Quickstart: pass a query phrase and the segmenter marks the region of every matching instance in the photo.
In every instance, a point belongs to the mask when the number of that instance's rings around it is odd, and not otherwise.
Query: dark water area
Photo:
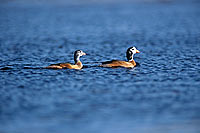
[[[5,133],[53,133],[57,132],[62,133],[131,133],[136,132],[145,133],[149,132],[160,133],[200,133],[200,126],[200,19],[200,4],[197,0],[196,2],[173,3],[162,3],[158,2],[146,3],[102,4],[66,5],[34,5],[6,3],[0,4],[0,132]],[[115,59],[126,60],[125,55],[126,49],[131,46],[135,46],[142,52],[135,55],[133,59],[141,65],[132,69],[119,68],[113,69],[97,67],[101,62]],[[67,62],[73,63],[73,51],[80,49],[89,54],[80,58],[85,67],[81,70],[57,70],[41,69],[44,67],[54,63]]]

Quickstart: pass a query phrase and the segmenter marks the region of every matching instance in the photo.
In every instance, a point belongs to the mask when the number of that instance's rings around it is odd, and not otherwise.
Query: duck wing
[[[69,66],[69,63],[59,63],[55,64],[52,64],[44,68],[51,69],[61,69],[66,67]]]
[[[131,62],[116,60],[111,60],[113,61],[108,61],[104,62],[99,66],[104,67],[115,67],[113,68],[118,67],[132,68],[136,65]]]
[[[109,64],[118,62],[120,60],[112,60],[110,61],[102,62],[102,64]]]

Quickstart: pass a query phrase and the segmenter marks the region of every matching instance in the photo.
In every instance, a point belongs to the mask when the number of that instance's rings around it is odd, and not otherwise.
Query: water
[[[200,3],[197,1],[182,3],[177,2],[169,3],[161,3],[157,2],[149,3],[131,3],[117,4],[107,3],[71,5],[65,4],[47,5],[33,4],[1,3],[0,8],[0,88],[0,132],[7,133],[36,133],[53,133],[57,132],[62,133],[66,132],[87,133],[127,133],[138,132],[142,133],[153,132],[175,133],[179,132],[186,133],[195,133],[200,132],[200,86]],[[100,62],[115,59],[126,60],[125,55],[126,49],[131,46],[135,46],[142,52],[134,56],[135,61],[141,65],[132,69],[119,68],[115,69],[103,68],[97,67]],[[86,68],[80,70],[49,70],[41,68],[53,63],[68,62],[73,62],[73,51],[80,49],[89,54],[80,58]]]

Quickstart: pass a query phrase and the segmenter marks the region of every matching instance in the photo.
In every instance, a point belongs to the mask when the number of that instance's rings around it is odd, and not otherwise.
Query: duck
[[[126,56],[128,61],[113,60],[104,62],[101,62],[103,63],[99,66],[102,67],[108,67],[112,68],[119,67],[132,68],[136,66],[136,63],[133,58],[134,54],[139,53],[141,52],[135,48],[137,47],[131,47],[127,49]]]
[[[81,61],[80,62],[80,57],[84,55],[86,55],[86,53],[81,50],[76,50],[74,53],[74,60],[75,64],[65,63],[52,64],[44,68],[51,69],[82,69],[83,67],[83,65]]]

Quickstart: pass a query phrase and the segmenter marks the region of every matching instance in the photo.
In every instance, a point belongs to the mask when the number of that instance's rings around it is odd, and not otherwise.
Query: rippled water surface
[[[54,132],[64,133],[68,132],[73,133],[131,133],[135,132],[146,133],[146,132],[195,133],[200,132],[200,45],[200,4],[197,2],[193,3],[142,3],[110,4],[60,5],[28,5],[10,4],[4,3],[0,5],[0,123],[0,132],[5,133],[56,133]],[[135,46],[142,52],[134,56],[135,61],[141,65],[133,69],[127,69],[121,68],[113,69],[97,67],[100,62],[115,59],[126,60],[125,55],[126,49],[131,46]],[[81,70],[49,70],[41,68],[53,63],[68,62],[73,62],[73,51],[80,49],[89,54],[80,58],[85,67]]]

